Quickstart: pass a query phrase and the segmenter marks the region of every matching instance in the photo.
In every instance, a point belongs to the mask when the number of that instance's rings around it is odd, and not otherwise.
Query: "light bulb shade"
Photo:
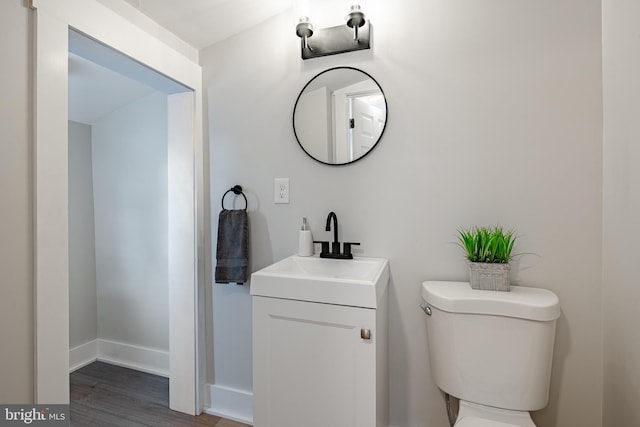
[[[349,14],[345,17],[347,26],[354,28],[358,28],[363,26],[365,22],[365,15],[363,10],[360,4],[355,4],[350,6]]]
[[[304,16],[299,18],[299,22],[296,26],[296,35],[301,38],[307,38],[313,35],[314,28],[310,21],[308,17]]]

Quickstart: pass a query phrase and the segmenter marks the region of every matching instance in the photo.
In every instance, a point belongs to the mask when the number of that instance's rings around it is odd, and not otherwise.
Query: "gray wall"
[[[640,341],[637,328],[640,323],[640,290],[637,265],[638,248],[637,238],[640,227],[640,109],[640,66],[637,18],[640,14],[640,4],[635,0],[603,0],[604,77],[604,211],[603,270],[604,344],[604,426],[635,426],[640,424]]]
[[[202,51],[208,114],[212,212],[218,212],[220,196],[233,184],[242,184],[249,198],[253,271],[296,252],[300,218],[308,217],[315,238],[327,238],[323,223],[329,210],[336,211],[340,224],[340,240],[360,241],[359,254],[390,259],[390,367],[391,423],[401,427],[446,426],[444,402],[430,375],[423,313],[419,310],[421,281],[432,279],[466,279],[465,262],[454,242],[457,227],[497,223],[520,232],[518,251],[536,254],[521,257],[514,270],[517,283],[551,289],[561,297],[562,313],[558,327],[549,407],[533,415],[539,427],[602,425],[601,247],[602,185],[601,13],[599,0],[516,3],[507,0],[426,2],[419,0],[403,0],[392,4],[377,2],[370,14],[374,28],[374,50],[301,62],[298,41],[292,29],[293,16],[285,14]],[[328,167],[311,160],[298,147],[291,126],[293,103],[305,83],[318,72],[337,65],[358,66],[379,81],[389,101],[388,125],[380,145],[362,161],[346,167]],[[211,298],[214,356],[209,365],[211,382],[250,391],[251,318],[249,287],[213,285]],[[273,205],[273,178],[290,177],[291,204]],[[330,15],[338,26],[344,12],[340,1],[315,1],[313,11]],[[420,16],[420,33],[405,23],[415,23]],[[212,237],[217,235],[214,215]]]
[[[169,350],[167,239],[168,228],[167,127],[167,96],[158,91],[114,111],[98,120],[92,125],[92,148],[95,212],[95,240],[98,330],[98,338],[162,350]]]
[[[91,126],[83,123],[69,121],[69,346],[73,348],[97,339],[97,308],[94,209],[91,136]]]
[[[24,1],[12,0],[0,2],[0,50],[3,56],[2,75],[0,82],[0,167],[0,250],[0,340],[2,347],[0,354],[0,403],[28,403],[33,401],[34,327],[33,289],[34,283],[33,270],[34,266],[33,223],[34,218],[33,191],[33,165],[32,98],[33,94],[32,75],[32,46],[33,18]]]

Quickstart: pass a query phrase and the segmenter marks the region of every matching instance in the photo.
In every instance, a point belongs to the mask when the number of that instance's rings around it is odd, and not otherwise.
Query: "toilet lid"
[[[558,296],[551,291],[546,289],[521,286],[512,286],[510,292],[490,292],[472,289],[468,282],[426,281],[422,285],[422,299],[430,305],[442,311],[453,313],[488,315],[511,317],[545,322],[556,320],[560,316],[561,312]]]
[[[470,416],[465,417],[457,423],[456,423],[454,427],[519,427],[510,423],[505,423],[495,420],[491,420]]]

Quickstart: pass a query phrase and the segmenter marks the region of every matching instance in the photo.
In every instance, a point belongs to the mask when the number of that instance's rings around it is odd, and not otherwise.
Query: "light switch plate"
[[[274,203],[279,204],[289,204],[289,178],[274,178]]]

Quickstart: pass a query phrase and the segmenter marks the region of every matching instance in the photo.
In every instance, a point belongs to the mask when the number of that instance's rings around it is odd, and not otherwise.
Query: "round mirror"
[[[387,116],[387,106],[385,97],[380,86],[369,74],[351,67],[336,67],[322,72],[309,81],[302,90],[296,101],[293,116],[294,133],[301,147],[309,156],[322,163],[332,165],[343,165],[359,160],[370,152],[380,140],[386,124]]]

